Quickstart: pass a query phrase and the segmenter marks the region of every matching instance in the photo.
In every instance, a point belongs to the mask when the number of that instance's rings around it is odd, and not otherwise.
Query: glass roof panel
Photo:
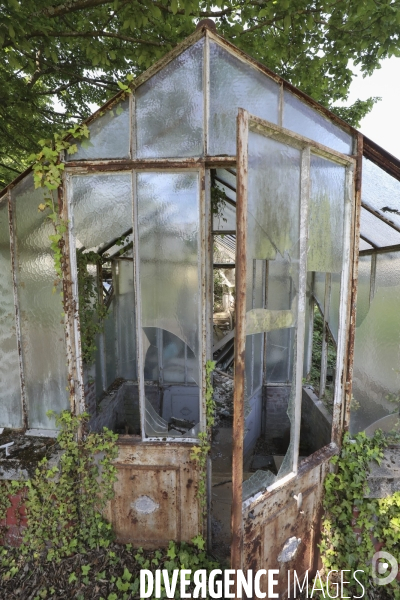
[[[203,85],[203,57],[204,39],[201,39],[178,56],[144,83],[136,89],[136,97],[137,157],[142,158],[182,157],[201,156],[203,152],[203,118],[204,108]]]
[[[352,154],[352,136],[330,121],[317,111],[303,102],[291,93],[284,89],[283,127],[288,129],[344,154]]]
[[[378,247],[390,246],[400,244],[400,233],[396,231],[364,208],[362,206],[361,213],[361,235],[365,236],[366,239],[370,241]]]
[[[361,237],[360,239],[359,246],[359,250],[360,252],[366,250],[371,250],[373,247],[364,240]]]
[[[400,227],[400,182],[369,160],[363,157],[362,170],[362,202],[370,206],[381,213],[384,217],[392,221],[396,225]]]
[[[236,155],[236,119],[239,106],[257,116],[277,124],[278,120],[279,94],[279,84],[248,63],[244,62],[213,41],[210,41],[210,104],[208,140],[208,155]]]
[[[77,152],[66,156],[67,161],[84,160],[130,158],[130,121],[129,98],[109,109],[105,109],[104,115],[95,119],[89,126],[90,135],[88,140],[84,138],[83,143],[77,143]]]

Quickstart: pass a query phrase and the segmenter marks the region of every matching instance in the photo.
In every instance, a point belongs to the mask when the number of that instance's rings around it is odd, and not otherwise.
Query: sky
[[[381,68],[377,70],[370,77],[364,78],[356,67],[354,71],[359,75],[352,81],[349,98],[345,104],[350,105],[359,98],[363,100],[371,96],[379,96],[383,99],[376,103],[371,112],[362,120],[360,128],[361,132],[395,156],[400,159],[400,58],[392,57],[381,62]]]

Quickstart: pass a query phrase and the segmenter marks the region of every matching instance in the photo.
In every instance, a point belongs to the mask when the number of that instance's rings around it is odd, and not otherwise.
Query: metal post
[[[242,568],[243,544],[242,511],[243,456],[244,418],[245,368],[246,312],[246,248],[247,226],[247,190],[248,168],[248,112],[239,108],[237,123],[237,208],[236,214],[237,224],[236,257],[236,329],[234,366],[235,370],[234,383],[233,453],[232,462],[232,507],[231,522],[232,534],[231,557],[231,568],[237,570]]]

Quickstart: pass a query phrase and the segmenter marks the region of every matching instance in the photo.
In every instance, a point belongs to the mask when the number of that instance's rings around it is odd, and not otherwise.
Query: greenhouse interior
[[[109,513],[119,539],[156,547],[173,539],[188,541],[200,531],[207,537],[209,548],[235,565],[263,568],[279,560],[283,579],[288,564],[281,551],[294,535],[307,551],[298,554],[298,573],[315,561],[315,540],[306,535],[319,512],[323,478],[346,430],[371,434],[378,428],[389,431],[397,427],[400,398],[400,162],[322,106],[226,41],[210,25],[202,25],[184,42],[132,82],[132,90],[118,94],[88,120],[89,140],[77,143],[77,152],[60,157],[65,164],[62,187],[52,193],[67,228],[63,242],[63,282],[58,282],[49,240],[55,230],[45,211],[37,209],[45,199],[45,189],[36,187],[30,169],[1,192],[0,200],[1,307],[0,312],[0,444],[16,440],[0,462],[0,478],[19,472],[18,453],[27,441],[57,436],[54,419],[47,411],[89,412],[88,430],[99,431],[106,425],[119,434],[119,479]],[[201,512],[195,491],[200,471],[190,458],[191,448],[198,443],[200,432],[208,432],[212,443],[207,469],[207,516]],[[207,423],[208,361],[214,361],[215,423]],[[268,550],[272,530],[277,551]],[[139,484],[127,485],[135,475]]]

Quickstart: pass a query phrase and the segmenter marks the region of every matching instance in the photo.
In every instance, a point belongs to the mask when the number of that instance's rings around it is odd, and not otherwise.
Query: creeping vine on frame
[[[205,399],[206,405],[206,431],[199,433],[199,444],[192,447],[190,458],[196,462],[200,468],[199,471],[199,480],[198,484],[197,495],[203,515],[206,515],[207,501],[206,476],[207,468],[207,458],[210,450],[211,434],[211,430],[215,420],[215,402],[213,397],[212,374],[215,368],[215,361],[207,361],[205,366],[206,372],[206,395]]]

